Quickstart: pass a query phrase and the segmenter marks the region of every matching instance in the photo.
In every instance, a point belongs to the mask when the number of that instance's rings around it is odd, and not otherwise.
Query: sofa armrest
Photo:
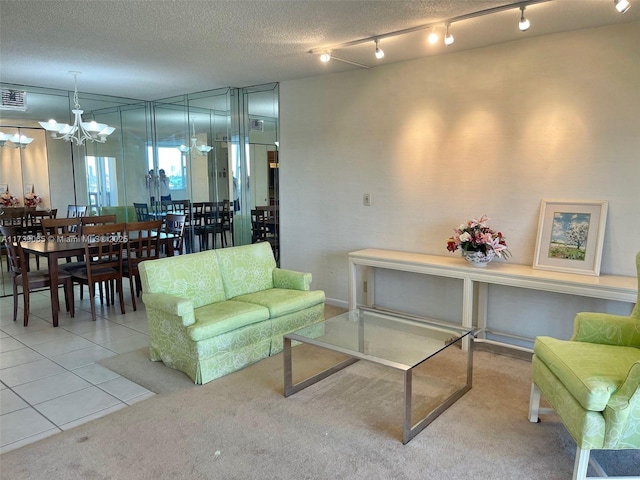
[[[156,309],[169,315],[181,318],[183,327],[187,327],[195,323],[194,310],[193,301],[165,293],[143,293],[142,299],[148,309]]]
[[[305,273],[284,269],[276,268],[273,269],[273,280],[274,288],[279,288],[309,291],[312,279],[311,273]]]
[[[624,382],[618,390],[611,397],[603,413],[605,420],[606,427],[605,438],[605,444],[606,448],[612,448],[617,447],[620,440],[629,432],[636,432],[638,428],[638,418],[640,418],[640,361],[636,361],[632,366]]]
[[[630,346],[640,348],[640,320],[632,317],[592,312],[583,312],[577,314],[574,321],[574,332],[571,340],[574,341],[612,345]]]

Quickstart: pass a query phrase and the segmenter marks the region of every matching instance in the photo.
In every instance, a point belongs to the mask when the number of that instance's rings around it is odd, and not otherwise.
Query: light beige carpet
[[[129,356],[131,370],[149,371],[154,389],[165,382],[168,391],[97,420],[0,456],[0,472],[3,479],[124,479],[412,479],[571,479],[575,445],[556,418],[547,415],[539,425],[527,422],[530,362],[479,350],[474,357],[474,388],[404,447],[401,442],[402,400],[401,375],[397,372],[362,361],[290,397],[283,397],[283,363],[281,353],[203,386],[193,386],[187,377],[158,364],[150,364],[141,351]],[[623,452],[596,452],[610,475],[639,474],[640,451]],[[307,346],[296,347],[294,374],[305,375],[334,362],[338,357]],[[446,358],[438,368],[449,372]],[[417,396],[427,398],[424,390],[418,389]]]

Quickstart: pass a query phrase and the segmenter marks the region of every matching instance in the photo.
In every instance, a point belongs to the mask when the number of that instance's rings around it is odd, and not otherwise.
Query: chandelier
[[[197,138],[195,134],[195,126],[192,122],[192,130],[191,145],[189,146],[183,144],[177,147],[180,152],[185,155],[191,150],[197,151],[201,156],[205,156],[211,151],[213,147],[208,145],[197,145]]]
[[[5,146],[15,148],[25,149],[34,139],[18,133],[14,134],[6,134],[0,131],[0,148]]]
[[[115,131],[115,128],[95,121],[87,122],[82,122],[82,114],[84,113],[79,104],[78,98],[77,77],[81,72],[70,71],[74,78],[74,108],[72,112],[75,116],[74,125],[61,124],[52,119],[47,122],[39,122],[44,129],[50,132],[51,137],[55,139],[60,139],[71,142],[75,141],[79,145],[83,145],[85,141],[105,143],[108,136]]]

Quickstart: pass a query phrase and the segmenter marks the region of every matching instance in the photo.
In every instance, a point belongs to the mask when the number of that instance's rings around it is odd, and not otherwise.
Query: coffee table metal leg
[[[408,369],[404,373],[404,394],[405,392],[404,407],[403,444],[407,443],[438,417],[442,413],[472,388],[473,352],[473,339],[470,335],[469,347],[467,351],[467,377],[465,385],[454,392],[438,406],[414,425],[411,425],[412,399],[412,390],[413,368]]]
[[[283,353],[284,365],[284,396],[287,397],[309,386],[314,384],[331,375],[358,361],[359,359],[351,357],[325,370],[298,383],[293,384],[292,364],[291,345],[291,339],[285,336],[284,339]]]

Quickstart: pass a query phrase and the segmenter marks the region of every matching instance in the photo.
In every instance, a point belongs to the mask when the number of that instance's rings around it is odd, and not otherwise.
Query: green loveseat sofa
[[[207,251],[143,262],[139,266],[143,293],[142,297],[148,315],[151,361],[161,361],[166,365],[184,372],[197,384],[203,384],[281,351],[283,347],[283,335],[294,330],[324,320],[324,291],[310,291],[311,274],[277,268],[270,244],[265,242],[255,244]]]

